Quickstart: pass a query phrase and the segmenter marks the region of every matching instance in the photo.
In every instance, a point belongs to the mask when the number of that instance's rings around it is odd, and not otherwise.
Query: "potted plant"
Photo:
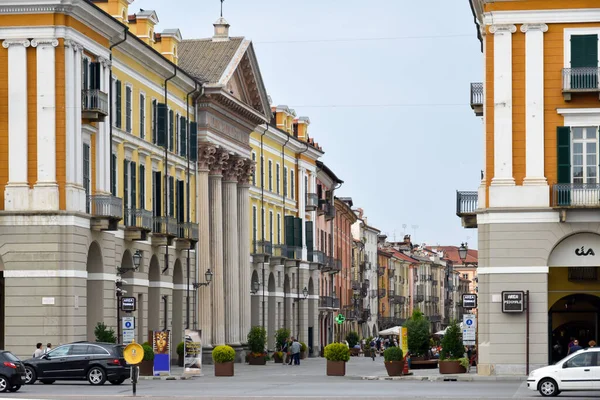
[[[109,328],[102,322],[98,322],[96,326],[94,331],[96,342],[105,343],[116,343],[117,341],[114,329],[113,328]]]
[[[273,358],[275,363],[283,363],[284,354],[282,350],[290,336],[290,331],[285,328],[281,328],[276,331],[275,336],[275,340],[276,350],[274,354],[273,353]]]
[[[404,367],[404,363],[403,352],[401,348],[397,347],[390,347],[384,351],[384,363],[388,376],[401,376],[403,372]]]
[[[307,346],[304,342],[300,342],[301,347],[300,350],[300,357],[301,359],[305,359],[307,355]]]
[[[178,356],[178,360],[177,364],[179,367],[183,367],[184,365],[184,357],[185,345],[183,341],[179,343],[176,350]]]
[[[144,356],[142,362],[140,363],[140,367],[139,372],[141,376],[153,376],[153,370],[154,352],[152,346],[147,342],[142,344],[144,352]]]
[[[219,345],[214,348],[212,352],[212,356],[214,363],[214,372],[215,376],[234,376],[234,368],[235,350],[231,347],[227,345]]]
[[[327,376],[345,376],[346,363],[350,358],[350,353],[348,347],[343,343],[331,343],[325,347],[324,355],[327,361]]]
[[[256,326],[251,328],[251,329],[247,336],[248,344],[250,351],[248,359],[249,365],[266,365],[266,355],[265,351],[266,339],[266,332],[264,328],[259,326]]]
[[[458,324],[454,319],[447,328],[441,343],[442,349],[440,353],[439,368],[439,372],[442,374],[453,374],[466,373],[468,365],[468,360],[464,356],[465,350],[460,337],[460,329]]]
[[[408,347],[411,355],[411,359],[414,361],[424,360],[428,358],[429,348],[429,330],[430,324],[427,318],[418,310],[414,310],[412,316],[405,324],[407,329],[408,341]]]

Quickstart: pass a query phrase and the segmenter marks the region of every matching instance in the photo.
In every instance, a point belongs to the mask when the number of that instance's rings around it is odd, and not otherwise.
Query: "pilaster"
[[[251,160],[245,160],[238,177],[237,194],[238,230],[238,243],[239,249],[238,253],[239,275],[239,314],[240,340],[244,345],[247,341],[247,334],[251,328],[251,296],[250,292],[251,288],[250,242],[249,199],[250,179],[255,170],[255,163]]]

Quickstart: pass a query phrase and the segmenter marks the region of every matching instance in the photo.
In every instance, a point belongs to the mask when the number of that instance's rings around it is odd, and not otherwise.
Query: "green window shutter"
[[[126,114],[126,131],[131,134],[132,128],[132,88],[128,86],[126,86],[126,100],[125,98],[126,106],[125,112]]]
[[[111,176],[112,180],[111,185],[111,193],[113,196],[117,196],[117,189],[116,191],[117,184],[116,180],[117,176],[116,169],[117,171],[117,156],[114,154],[112,154],[111,161]]]
[[[93,71],[90,71],[89,65],[89,59],[87,58],[83,58],[82,65],[82,90],[86,90],[91,87],[90,82],[90,72],[93,74]]]
[[[571,131],[570,127],[557,127],[557,163],[558,167],[557,174],[557,180],[559,184],[571,184],[571,156],[570,152],[571,142]],[[570,205],[570,186],[559,187],[556,189],[555,196],[556,196],[555,201],[558,205]]]
[[[162,216],[162,199],[163,195],[162,188],[162,174],[159,170],[153,173],[153,206],[154,216]]]
[[[184,116],[180,118],[181,136],[181,148],[179,154],[184,157],[188,156],[187,155],[187,120]]]
[[[152,143],[156,144],[157,142],[157,104],[158,106],[157,100],[153,100],[152,103]]]
[[[185,220],[185,212],[184,214],[185,209],[184,202],[185,198],[184,185],[184,181],[180,180],[177,180],[177,221],[180,222],[184,222]]]
[[[157,106],[156,131],[157,129],[156,142],[158,146],[164,147],[167,145],[166,141],[167,131],[166,133],[167,128],[167,124],[168,110],[166,104],[158,103]]]
[[[129,192],[128,171],[128,161],[124,159],[123,164],[123,171],[124,185],[124,189],[123,200],[124,208],[127,209],[129,208],[128,196]]]
[[[314,246],[313,239],[313,221],[306,221],[305,223],[306,235],[306,242],[307,250],[309,254],[309,261],[314,261],[312,258],[312,254]]]
[[[174,191],[174,179],[171,175],[169,178],[169,211],[168,215],[171,217],[174,217],[175,194]]]
[[[253,253],[256,253],[257,249],[256,245],[257,235],[257,211],[256,207],[253,207],[252,218],[252,237]]]
[[[94,90],[98,90],[100,89],[101,65],[99,62],[94,62],[90,63],[90,89]]]
[[[140,165],[139,168],[139,208],[141,209],[145,209],[145,178],[146,178],[144,165]]]
[[[173,110],[169,110],[169,130],[168,147],[169,151],[173,151],[173,143],[174,135],[175,129],[174,131],[175,119]]]
[[[191,122],[190,125],[190,143],[189,145],[190,149],[190,153],[189,155],[190,161],[195,162],[197,161],[198,148],[197,127],[197,123],[195,122]]]
[[[302,218],[294,218],[294,242],[297,247],[302,247],[303,245],[302,238],[303,222]]]
[[[116,127],[121,128],[122,124],[122,84],[120,80],[116,80],[116,118],[115,123]]]
[[[598,35],[571,35],[571,68],[598,67]]]
[[[145,96],[140,94],[140,99],[139,97],[140,105],[140,110],[139,108],[140,113],[139,118],[140,116],[140,130],[139,135],[142,140],[145,136]]]
[[[131,162],[131,208],[136,210],[137,206],[137,166],[135,162]]]
[[[284,220],[285,228],[284,227],[285,233],[285,244],[288,246],[295,246],[294,224],[295,217],[291,216],[285,216]]]

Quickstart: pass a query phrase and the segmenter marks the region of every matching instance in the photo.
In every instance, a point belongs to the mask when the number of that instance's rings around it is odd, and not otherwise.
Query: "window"
[[[278,213],[277,216],[277,243],[280,244],[281,244],[281,214]]]
[[[152,116],[151,120],[152,126],[152,143],[155,144],[157,143],[157,111],[158,103],[156,99],[152,99],[152,111],[151,116]]]
[[[173,151],[173,142],[175,130],[175,119],[173,110],[169,110],[168,116],[169,120],[169,124],[168,143],[168,147],[169,151]]]
[[[113,196],[117,196],[117,156],[114,154],[112,154],[111,161],[111,193]]]
[[[145,95],[141,93],[140,94],[140,99],[139,97],[140,107],[139,106],[140,114],[139,116],[140,120],[140,130],[139,134],[140,138],[144,139],[145,137],[145,120],[146,116],[145,111]]]
[[[291,181],[291,198],[294,199],[295,199],[295,178],[294,180],[295,175],[293,169],[291,172],[291,177],[290,175]]]
[[[278,164],[276,164],[276,193],[279,194],[280,194],[280,165]]]
[[[273,217],[273,213],[271,210],[269,213],[269,238],[270,243],[273,243],[274,232],[273,230],[274,224],[273,225],[274,220]]]
[[[123,160],[123,200],[124,210],[128,210],[130,206],[129,197],[129,187],[130,183],[129,178],[129,163],[131,163],[127,160]]]
[[[252,237],[253,249],[254,249],[253,253],[256,253],[256,249],[257,229],[257,207],[253,205],[252,214]]]
[[[137,165],[133,160],[130,164],[130,192],[131,190],[130,199],[130,208],[133,209],[137,209],[137,194],[138,196],[137,187]]]
[[[598,88],[598,34],[590,35],[572,35],[570,40],[571,52],[571,87],[574,89],[587,89]]]
[[[84,142],[83,147],[83,184],[86,196],[86,209],[86,213],[90,214],[90,203],[87,199],[89,198],[90,194],[91,185],[90,184],[90,145]]]
[[[106,350],[99,346],[95,345],[88,345],[87,348],[87,354],[94,355],[109,355],[109,354]]]
[[[597,144],[597,127],[573,127],[572,132],[572,183],[577,184],[596,184],[598,175]]]
[[[169,198],[169,210],[168,214],[170,217],[174,217],[174,211],[175,207],[174,196],[175,198],[174,191],[174,178],[173,176],[169,176],[168,182],[169,186],[168,190],[169,190],[168,194]]]
[[[268,162],[268,190],[271,191],[273,190],[272,183],[273,183],[272,178],[272,162],[270,159]]]
[[[591,353],[588,353],[580,354],[572,358],[566,362],[566,368],[590,367],[594,366],[593,361],[594,353],[589,352]]]
[[[179,123],[180,129],[181,145],[179,153],[182,157],[187,157],[187,140],[188,128],[187,130],[188,123],[187,119],[184,117],[182,115],[179,119]]]
[[[132,88],[129,84],[126,87],[126,100],[125,98],[126,107],[125,111],[126,115],[126,131],[131,134],[132,128]]]
[[[67,356],[71,349],[72,345],[65,345],[56,348],[48,353],[49,358],[51,358],[62,357]]]
[[[254,172],[252,174],[252,185],[256,186],[256,170],[254,170]],[[255,164],[256,160],[256,153],[253,152],[252,155],[252,160]]]
[[[181,131],[183,123],[183,121],[180,122],[180,116],[178,112],[175,117],[175,140],[174,138],[176,149],[176,154],[180,154],[181,156],[182,145],[180,141],[181,139]]]
[[[145,177],[146,179],[145,166],[140,164],[139,169],[139,208],[141,209],[145,209]]]
[[[115,120],[115,125],[118,129],[122,127],[122,83],[120,80],[116,80],[116,96],[115,115],[116,113]]]
[[[288,180],[287,177],[288,173],[288,169],[285,165],[284,167],[283,182],[283,195],[285,198],[288,194],[288,188],[287,184]]]
[[[69,354],[70,355],[84,355],[89,354],[88,351],[88,346],[86,345],[73,345]]]

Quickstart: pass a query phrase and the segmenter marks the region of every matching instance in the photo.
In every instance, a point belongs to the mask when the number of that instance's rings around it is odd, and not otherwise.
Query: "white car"
[[[563,391],[589,391],[600,390],[600,348],[593,348],[583,349],[569,355],[553,365],[537,369],[531,372],[527,380],[527,386],[530,390],[539,391],[542,396],[556,396]]]

